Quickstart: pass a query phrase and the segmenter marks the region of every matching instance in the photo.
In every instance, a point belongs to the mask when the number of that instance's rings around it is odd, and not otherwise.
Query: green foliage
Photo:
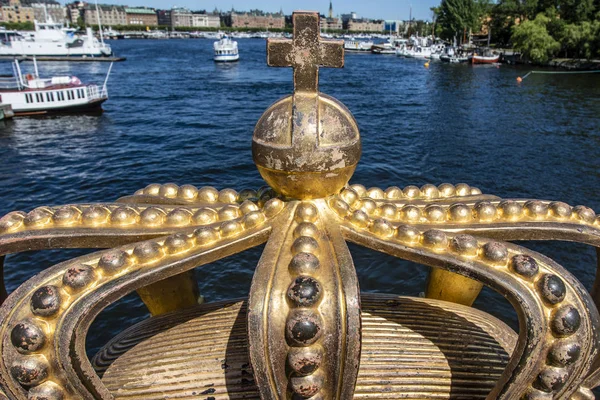
[[[4,27],[9,30],[31,31],[35,29],[33,22],[4,22],[0,23],[0,26]]]
[[[513,27],[513,31],[512,40],[516,49],[522,52],[522,54],[528,58],[533,62],[538,63],[546,62],[561,49],[561,45],[548,33],[547,26],[551,19],[541,13],[533,20],[527,20],[520,24]]]
[[[488,14],[491,8],[491,4],[489,0],[442,0],[440,6],[432,9],[440,27],[440,36],[451,41],[455,37],[462,38],[465,32],[471,31],[480,31],[483,18]]]

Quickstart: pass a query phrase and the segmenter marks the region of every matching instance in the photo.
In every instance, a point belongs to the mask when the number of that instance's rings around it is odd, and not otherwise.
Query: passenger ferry
[[[214,62],[231,62],[238,61],[239,59],[238,45],[237,42],[232,40],[228,37],[223,37],[222,39],[214,43]]]
[[[66,27],[60,23],[55,23],[50,20],[50,22],[42,23],[35,22],[35,31],[31,32],[22,32],[0,28],[0,56],[65,56],[79,56],[98,57],[111,56],[112,52],[111,47],[98,39],[94,36],[91,28],[86,28],[86,35],[79,35],[75,29]]]
[[[101,104],[108,99],[107,83],[112,67],[112,62],[102,88],[94,84],[84,84],[76,76],[61,76],[49,78],[40,78],[37,71],[37,65],[34,60],[35,74],[22,74],[19,63],[16,59],[13,65],[13,74],[0,76],[0,102],[11,106],[15,116],[25,116],[44,115],[62,113],[81,113],[102,112]]]

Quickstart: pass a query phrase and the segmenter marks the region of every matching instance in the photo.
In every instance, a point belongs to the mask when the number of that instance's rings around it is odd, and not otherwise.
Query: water
[[[29,210],[37,206],[113,200],[155,182],[256,189],[264,184],[252,162],[250,146],[254,124],[272,102],[292,91],[292,70],[265,66],[265,43],[261,40],[240,40],[241,62],[232,65],[216,64],[212,61],[212,40],[139,41],[112,41],[115,52],[129,59],[115,65],[108,86],[111,97],[102,116],[69,116],[46,119],[20,119],[0,124],[0,215],[16,209]],[[574,205],[585,204],[600,212],[600,124],[600,75],[532,75],[518,86],[515,79],[528,71],[507,67],[432,64],[427,70],[421,61],[366,54],[348,54],[344,70],[321,70],[321,90],[340,99],[352,111],[360,126],[363,142],[363,155],[352,182],[381,187],[465,182],[502,197],[559,199]],[[427,269],[351,245],[362,291],[416,295],[423,290]],[[197,270],[201,293],[209,300],[246,296],[261,248],[249,251],[247,256],[224,260]],[[90,331],[87,345],[91,354],[120,330],[148,316],[134,293],[103,312]],[[525,243],[529,247],[548,255],[565,266],[590,289],[595,273],[595,251],[585,245]],[[40,270],[62,260],[84,253],[80,250],[27,253],[7,257],[6,274],[9,292]],[[109,65],[102,63],[39,63],[42,75],[74,74],[86,81],[102,82]],[[516,316],[510,305],[500,296],[486,289],[475,305],[500,317],[516,328]]]

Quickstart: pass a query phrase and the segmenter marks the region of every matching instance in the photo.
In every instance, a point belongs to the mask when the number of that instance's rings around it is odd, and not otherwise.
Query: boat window
[[[75,94],[73,90],[70,91],[71,95],[71,99],[74,100],[75,98]]]
[[[46,100],[49,102],[54,101],[53,96],[51,92],[47,92],[46,95]]]

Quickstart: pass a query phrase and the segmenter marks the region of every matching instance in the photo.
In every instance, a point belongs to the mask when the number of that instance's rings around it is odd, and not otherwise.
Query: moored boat
[[[487,49],[480,53],[476,52],[468,57],[469,61],[473,64],[493,64],[499,62],[500,55],[493,52]]]
[[[228,37],[223,37],[222,39],[214,43],[214,62],[234,62],[239,60],[239,56],[238,43],[232,40]]]
[[[13,67],[13,74],[0,77],[0,96],[2,102],[11,106],[15,116],[44,115],[62,113],[81,113],[102,112],[101,105],[109,98],[106,86],[112,65],[110,67],[102,88],[95,84],[84,84],[76,76],[61,76],[49,78],[40,78],[37,72],[37,65],[35,74],[22,74],[19,63],[15,60]]]
[[[0,29],[0,56],[58,56],[63,57],[76,56],[99,57],[107,57],[112,55],[111,47],[103,42],[98,40],[93,34],[91,28],[86,28],[86,35],[81,35],[73,28],[67,28],[62,24],[51,22],[41,23],[35,22],[35,31],[31,32],[21,32],[13,30]]]
[[[344,50],[348,52],[370,52],[374,44],[372,41],[353,40],[349,40],[344,42]]]

